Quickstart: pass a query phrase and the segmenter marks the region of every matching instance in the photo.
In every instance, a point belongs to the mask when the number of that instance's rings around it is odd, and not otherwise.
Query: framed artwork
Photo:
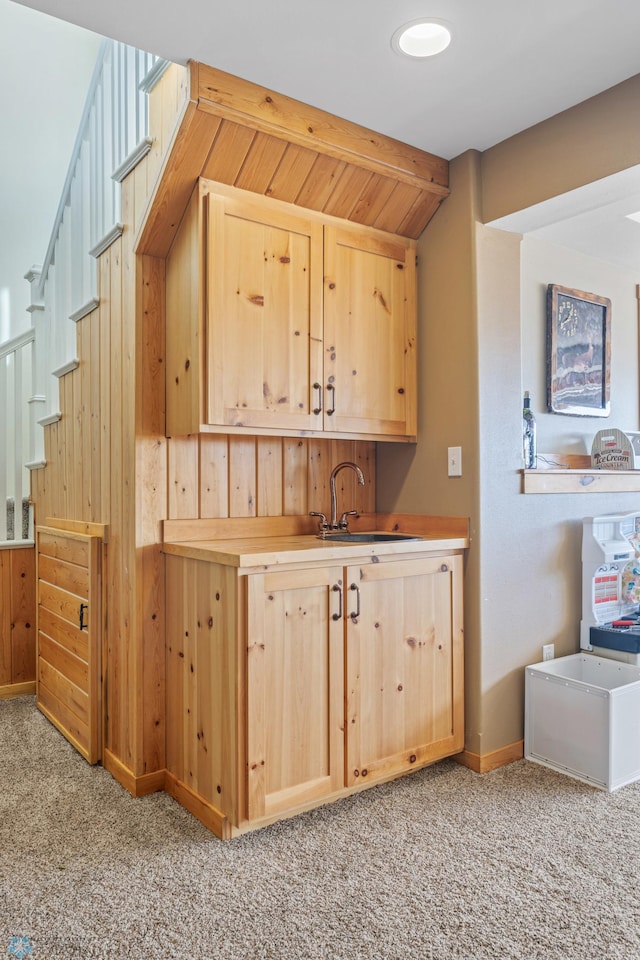
[[[611,301],[607,298],[553,284],[547,287],[547,404],[550,412],[578,416],[607,417],[610,412],[610,343]]]

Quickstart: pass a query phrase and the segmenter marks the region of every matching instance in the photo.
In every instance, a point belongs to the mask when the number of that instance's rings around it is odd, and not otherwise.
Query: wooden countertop
[[[462,550],[469,546],[468,523],[460,518],[447,518],[409,517],[398,518],[387,515],[384,524],[369,526],[369,531],[388,532],[392,529],[419,537],[418,539],[368,543],[350,543],[322,540],[310,533],[276,535],[278,527],[274,527],[274,535],[265,535],[261,528],[261,535],[249,536],[249,526],[242,530],[243,536],[211,538],[210,533],[214,529],[202,521],[202,539],[195,538],[199,527],[191,521],[185,539],[164,540],[163,551],[167,554],[236,567],[244,571],[304,562],[351,563],[368,562],[377,557],[392,558]],[[359,522],[356,532],[367,532]],[[174,535],[179,534],[179,529],[168,528]]]
[[[351,543],[323,541],[314,536],[303,536],[252,538],[209,541],[189,541],[164,544],[163,551],[168,554],[244,568],[266,567],[299,562],[347,562],[369,559],[374,556],[387,557],[445,551],[460,550],[469,545],[466,538],[423,537],[419,539],[374,543]]]

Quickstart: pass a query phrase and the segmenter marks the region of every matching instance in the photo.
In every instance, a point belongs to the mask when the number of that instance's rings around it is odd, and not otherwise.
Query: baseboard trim
[[[109,750],[103,749],[102,766],[134,797],[142,797],[165,789],[165,777],[166,773],[164,769],[137,776],[114,755]]]
[[[459,754],[455,755],[452,759],[478,773],[483,774],[522,759],[524,755],[524,740],[518,740],[494,751],[482,755],[465,750]]]
[[[166,771],[165,783],[164,787],[165,791],[184,807],[206,827],[222,840],[230,839],[233,834],[231,825],[226,816],[195,793],[185,784],[168,771]]]
[[[35,695],[36,691],[36,681],[34,681],[1,685],[0,686],[0,699],[8,699],[20,696]]]

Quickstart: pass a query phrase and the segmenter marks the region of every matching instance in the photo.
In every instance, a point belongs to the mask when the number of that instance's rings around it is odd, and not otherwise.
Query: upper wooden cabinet
[[[416,301],[415,242],[208,181],[200,181],[167,260],[167,434],[250,431],[285,435],[314,434],[353,438],[408,440],[416,437]]]
[[[206,423],[219,426],[276,427],[303,431],[318,429],[318,417],[313,412],[310,382],[322,378],[322,224],[310,218],[248,194],[220,195],[210,192],[205,199],[207,215],[206,372]]]
[[[399,438],[416,437],[416,367],[415,344],[416,322],[416,257],[414,241],[352,225],[338,226],[331,224],[324,227],[324,342],[325,428],[344,434]]]

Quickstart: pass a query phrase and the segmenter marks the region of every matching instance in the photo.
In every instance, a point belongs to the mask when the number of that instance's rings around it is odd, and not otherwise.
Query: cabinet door
[[[325,230],[324,365],[326,392],[325,430],[386,436],[415,436],[417,411],[415,338],[416,308],[415,243],[410,240],[378,232],[326,226]]]
[[[102,736],[101,683],[101,628],[100,547],[101,541],[98,537],[43,527],[37,529],[37,662],[36,705],[90,763],[95,763],[101,759]]]
[[[269,200],[241,196],[208,194],[207,240],[207,417],[210,424],[298,430],[321,429],[320,394],[322,374],[322,225],[303,216],[269,206]]]
[[[347,712],[347,740],[346,777],[348,786],[392,776],[463,750],[463,660],[461,562],[460,556],[411,560],[348,568],[345,585],[347,632],[346,654]]]
[[[253,820],[328,796],[343,786],[344,738],[344,631],[341,613],[343,567],[330,567],[287,572],[248,576],[248,819]]]

